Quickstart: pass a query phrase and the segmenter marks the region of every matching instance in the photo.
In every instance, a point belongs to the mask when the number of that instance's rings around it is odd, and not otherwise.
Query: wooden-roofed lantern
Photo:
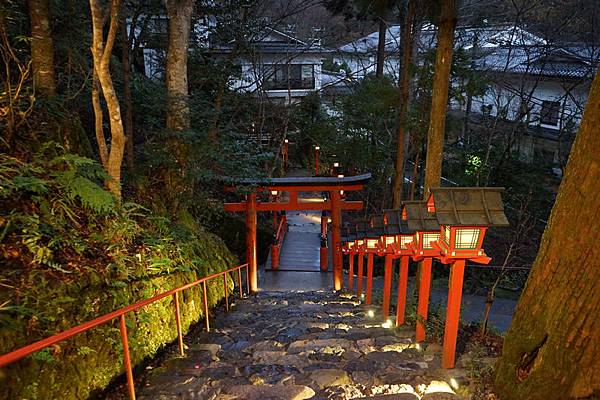
[[[356,236],[356,231],[350,225],[346,225],[343,229],[342,240],[343,241],[342,252],[344,254],[349,254],[348,285],[350,291],[353,287],[354,263],[354,256],[358,251]]]
[[[491,259],[485,255],[482,245],[488,226],[508,226],[509,224],[505,214],[501,194],[504,188],[477,187],[471,188],[463,187],[455,188],[430,188],[430,196],[427,203],[429,209],[435,212],[440,226],[440,238],[436,243],[441,255],[442,262],[447,263],[457,259],[467,259],[479,263],[488,264]]]
[[[355,224],[356,243],[358,248],[357,285],[356,292],[358,297],[363,298],[363,286],[364,264],[364,255],[367,254],[367,236],[368,224],[366,221],[362,221]]]
[[[429,198],[427,202],[428,209],[436,215],[440,225],[441,238],[431,244],[441,253],[439,259],[446,264],[451,264],[443,348],[442,367],[447,368],[453,368],[455,363],[455,356],[465,264],[469,260],[479,263],[488,264],[491,260],[485,253],[483,249],[483,240],[488,227],[509,225],[504,210],[501,194],[504,188],[474,187],[456,187],[454,188],[431,188]]]
[[[382,316],[385,323],[391,326],[391,324],[388,320],[389,314],[391,291],[393,272],[393,260],[395,256],[393,249],[388,244],[394,244],[396,237],[394,234],[388,234],[386,227],[386,218],[385,214],[372,215],[370,219],[371,229],[374,234],[379,234],[376,254],[380,256],[385,256],[384,271],[384,284],[383,291]]]
[[[414,233],[415,237],[415,241],[405,244],[413,253],[412,258],[416,261],[421,261],[419,269],[420,274],[419,279],[416,332],[416,340],[419,342],[425,340],[425,323],[427,319],[427,315],[431,282],[431,271],[433,258],[439,257],[440,252],[432,243],[439,240],[440,232],[440,227],[434,212],[430,212],[427,207],[427,202],[423,201],[407,201],[403,203],[403,210],[402,215],[408,227],[408,231]]]
[[[388,210],[384,211],[385,231],[385,239],[388,250],[397,258],[400,258],[399,269],[398,298],[396,312],[396,326],[402,325],[405,320],[405,314],[409,261],[413,254],[413,249],[407,245],[415,240],[415,233],[410,231],[408,227],[407,221],[402,218],[402,209]]]
[[[365,300],[366,304],[371,304],[372,300],[373,269],[373,263],[375,254],[380,254],[380,248],[379,244],[383,231],[374,226],[374,222],[371,218],[366,227],[366,233],[365,238],[366,242],[367,264],[367,281],[365,293]]]

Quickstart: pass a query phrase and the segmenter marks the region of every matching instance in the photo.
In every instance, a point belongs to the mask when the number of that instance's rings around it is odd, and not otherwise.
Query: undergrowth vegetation
[[[118,205],[102,185],[106,173],[95,160],[66,152],[54,143],[48,143],[28,161],[4,154],[0,155],[0,287],[0,353],[4,353],[137,301],[233,266],[236,261],[221,239],[205,231],[191,215],[182,215],[175,221],[131,201]],[[83,398],[107,385],[123,369],[119,360],[122,353],[117,324],[110,323],[42,351],[5,369],[3,373],[11,377],[11,385],[2,385],[1,398],[52,399],[57,392],[73,398]],[[176,338],[172,299],[168,298],[129,315],[128,323],[131,350],[134,363],[154,354],[165,344]],[[201,290],[195,287],[182,296],[182,322],[185,330],[203,315]],[[209,304],[213,306],[223,298],[223,288],[220,282],[208,285]]]

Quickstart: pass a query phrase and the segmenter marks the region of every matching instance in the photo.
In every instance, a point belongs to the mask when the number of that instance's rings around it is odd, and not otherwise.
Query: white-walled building
[[[321,76],[322,63],[331,51],[321,46],[320,41],[316,39],[306,42],[273,28],[265,28],[261,33],[248,40],[248,50],[242,53],[236,49],[234,42],[223,45],[211,45],[210,52],[224,57],[233,55],[235,59],[234,63],[240,67],[239,76],[231,77],[230,86],[232,90],[263,94],[270,98],[279,99],[288,103],[292,103],[309,94],[321,90],[322,83]]]
[[[465,27],[457,28],[455,35],[455,49],[462,49],[469,58],[470,66],[486,84],[485,94],[460,101],[452,100],[450,105],[455,111],[483,117],[496,117],[508,121],[522,121],[528,128],[524,140],[534,144],[520,147],[521,156],[525,159],[532,159],[535,151],[543,151],[545,160],[557,162],[558,150],[551,142],[570,141],[580,122],[593,76],[597,68],[600,54],[597,48],[575,43],[564,45],[548,42],[544,39],[517,26],[502,25],[482,28]],[[350,68],[352,76],[359,79],[375,72],[378,35],[378,31],[342,46],[335,52],[334,61],[340,65],[345,64]],[[400,74],[400,26],[390,26],[386,35],[386,56],[384,72],[397,82]],[[436,42],[436,28],[427,24],[415,39],[418,56],[434,49]],[[418,57],[416,63],[422,63],[422,57]],[[459,85],[456,79],[452,85]]]

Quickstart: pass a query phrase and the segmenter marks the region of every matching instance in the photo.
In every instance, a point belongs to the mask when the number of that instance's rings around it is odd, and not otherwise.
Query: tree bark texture
[[[188,98],[188,84],[187,65],[189,41],[193,4],[193,0],[166,0],[166,7],[169,20],[168,49],[166,68],[166,82],[168,99],[167,104],[167,128],[177,131],[189,129],[190,125],[190,120]]]
[[[600,228],[600,141],[597,136],[600,123],[600,74],[596,72],[581,125],[577,134],[550,218],[541,242],[540,249],[517,307],[514,318],[505,338],[502,357],[497,364],[494,387],[501,398],[535,400],[585,398],[600,395],[600,247],[598,243]]]
[[[107,183],[108,190],[114,195],[119,203],[121,199],[121,169],[126,139],[124,133],[119,102],[115,91],[110,73],[110,59],[118,27],[119,17],[120,0],[112,0],[110,4],[110,22],[108,35],[105,43],[103,32],[103,11],[99,0],[90,0],[90,6],[92,18],[92,51],[94,68],[107,105],[111,134],[111,140],[106,167],[107,172],[111,178]]]
[[[400,208],[402,197],[404,178],[404,171],[407,135],[406,129],[408,109],[410,84],[410,67],[412,56],[412,28],[414,16],[414,4],[412,0],[408,0],[401,38],[402,59],[401,66],[400,93],[400,104],[398,116],[397,147],[395,170],[392,193],[393,194],[392,207],[396,209]]]
[[[443,156],[446,112],[448,97],[453,49],[454,30],[456,25],[456,0],[446,0],[441,3],[441,12],[438,23],[438,27],[435,68],[432,91],[432,102],[430,114],[430,120],[427,139],[427,151],[424,189],[423,193],[425,200],[429,193],[429,188],[440,185]]]
[[[376,77],[382,77],[384,72],[385,52],[385,46],[387,25],[383,15],[378,18],[379,22],[379,29],[378,42],[376,72]]]
[[[108,149],[106,143],[106,139],[104,135],[103,117],[103,111],[100,99],[100,85],[97,73],[94,68],[93,74],[92,97],[92,102],[95,118],[95,133],[99,151],[99,157],[102,165],[107,171],[108,165]]]
[[[126,144],[127,164],[130,171],[133,170],[134,165],[133,142],[133,110],[131,94],[130,79],[131,61],[130,56],[132,40],[130,39],[130,35],[134,35],[134,25],[135,21],[132,18],[131,25],[131,33],[128,35],[126,20],[124,14],[121,19],[121,24],[122,60],[123,95],[123,99],[125,112],[125,121],[124,128],[126,140]]]
[[[50,12],[48,0],[28,0],[29,11],[31,27],[31,54],[33,73],[34,86],[37,91],[46,96],[52,96],[56,95],[56,88],[54,62],[54,51],[50,23]]]

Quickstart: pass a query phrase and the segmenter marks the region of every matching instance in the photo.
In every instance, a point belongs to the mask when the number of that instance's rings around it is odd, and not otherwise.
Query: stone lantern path
[[[211,321],[211,333],[199,329],[185,337],[186,357],[179,357],[175,345],[154,361],[143,374],[138,374],[137,389],[138,399],[343,399],[366,398],[391,399],[446,399],[463,398],[466,369],[444,370],[440,368],[441,347],[437,345],[419,346],[413,342],[413,327],[397,329],[382,326],[377,310],[363,305],[352,295],[338,295],[330,291],[308,292],[262,292],[236,302],[228,314],[221,308],[214,311],[216,315]],[[108,398],[122,398],[124,392],[111,394]],[[369,309],[374,311],[374,316],[370,317]],[[455,391],[451,385],[460,385]]]

